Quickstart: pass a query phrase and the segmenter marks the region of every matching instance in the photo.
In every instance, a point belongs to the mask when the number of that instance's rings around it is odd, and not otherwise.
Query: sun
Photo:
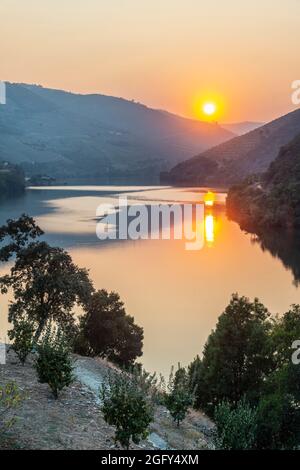
[[[216,113],[217,108],[215,103],[211,102],[208,102],[204,104],[202,109],[203,109],[204,114],[211,116]]]

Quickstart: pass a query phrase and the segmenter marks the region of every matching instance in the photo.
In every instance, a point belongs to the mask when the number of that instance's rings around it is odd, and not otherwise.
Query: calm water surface
[[[251,297],[259,297],[273,313],[282,313],[293,303],[300,303],[300,292],[294,281],[294,275],[298,268],[298,245],[280,242],[275,234],[262,245],[255,242],[254,237],[241,231],[238,225],[227,220],[224,209],[225,194],[217,193],[218,207],[209,212],[206,227],[204,248],[199,251],[185,251],[185,240],[149,240],[100,242],[95,235],[96,222],[95,217],[97,206],[103,202],[116,204],[119,194],[126,195],[131,203],[190,202],[202,201],[203,190],[153,187],[95,186],[59,187],[27,189],[26,197],[0,204],[0,224],[4,223],[7,218],[14,218],[25,212],[33,216],[46,233],[46,238],[50,243],[62,246],[69,250],[76,263],[89,269],[96,288],[103,288],[119,292],[127,310],[144,329],[145,334],[143,363],[147,369],[167,374],[172,364],[187,364],[201,351],[209,334],[216,324],[217,319],[229,301],[231,294],[235,292]],[[7,295],[0,298],[0,322],[2,337],[7,328]],[[2,267],[1,274],[8,268]]]

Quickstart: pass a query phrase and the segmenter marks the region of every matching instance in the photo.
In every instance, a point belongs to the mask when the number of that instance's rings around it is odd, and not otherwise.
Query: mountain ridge
[[[167,173],[162,175],[162,180],[166,182],[178,184],[207,185],[214,184],[229,185],[237,183],[253,173],[260,173],[266,170],[271,162],[276,158],[281,147],[289,143],[300,131],[300,108],[268,123],[261,127],[251,131],[244,135],[236,137],[207,150],[175,166]]]
[[[111,175],[120,176],[141,175],[158,176],[160,171],[171,168],[174,164],[193,155],[197,149],[203,150],[232,137],[233,134],[217,125],[175,116],[126,99],[97,94],[82,94],[47,88],[37,85],[7,83],[7,104],[0,107],[0,159],[21,165],[28,174],[47,172],[50,176],[104,176]]]

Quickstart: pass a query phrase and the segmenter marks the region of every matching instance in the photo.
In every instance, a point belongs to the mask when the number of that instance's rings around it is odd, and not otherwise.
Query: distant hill
[[[221,124],[222,128],[226,129],[233,133],[237,135],[243,135],[255,129],[264,125],[265,123],[260,122],[256,122],[244,121],[246,122],[234,123],[228,123],[224,124],[224,123]]]
[[[52,177],[62,176],[67,177],[88,176],[158,176],[160,171],[170,168],[178,162],[190,157],[194,154],[231,138],[233,134],[217,125],[183,118],[146,107],[141,104],[123,99],[101,95],[83,95],[31,85],[7,83],[7,104],[0,107],[0,159],[19,164],[25,169],[27,174],[46,174]]]
[[[204,185],[228,185],[236,183],[242,180],[248,175],[265,171],[269,165],[276,157],[281,147],[289,143],[300,131],[300,108],[242,136],[236,137],[228,141],[206,151],[176,166],[166,174],[162,174],[162,181],[179,184]]]
[[[232,187],[229,192],[227,200],[227,210],[230,217],[240,223],[242,227],[255,232],[259,229],[265,229],[269,227],[300,228],[300,134],[291,142],[282,148],[278,156],[270,165],[267,171],[259,177],[253,177],[238,185]]]

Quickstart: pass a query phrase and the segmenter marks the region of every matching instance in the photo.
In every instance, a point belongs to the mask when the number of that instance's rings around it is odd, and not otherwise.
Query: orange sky
[[[291,102],[291,82],[300,78],[299,56],[300,52],[300,0],[208,0],[0,0],[1,27],[0,32],[1,57],[0,68],[0,79],[17,82],[37,83],[47,86],[85,93],[96,92],[137,100],[156,108],[161,108],[190,117],[200,117],[199,108],[204,99],[215,99],[220,106],[218,120],[229,122],[244,120],[267,121],[296,108]]]

